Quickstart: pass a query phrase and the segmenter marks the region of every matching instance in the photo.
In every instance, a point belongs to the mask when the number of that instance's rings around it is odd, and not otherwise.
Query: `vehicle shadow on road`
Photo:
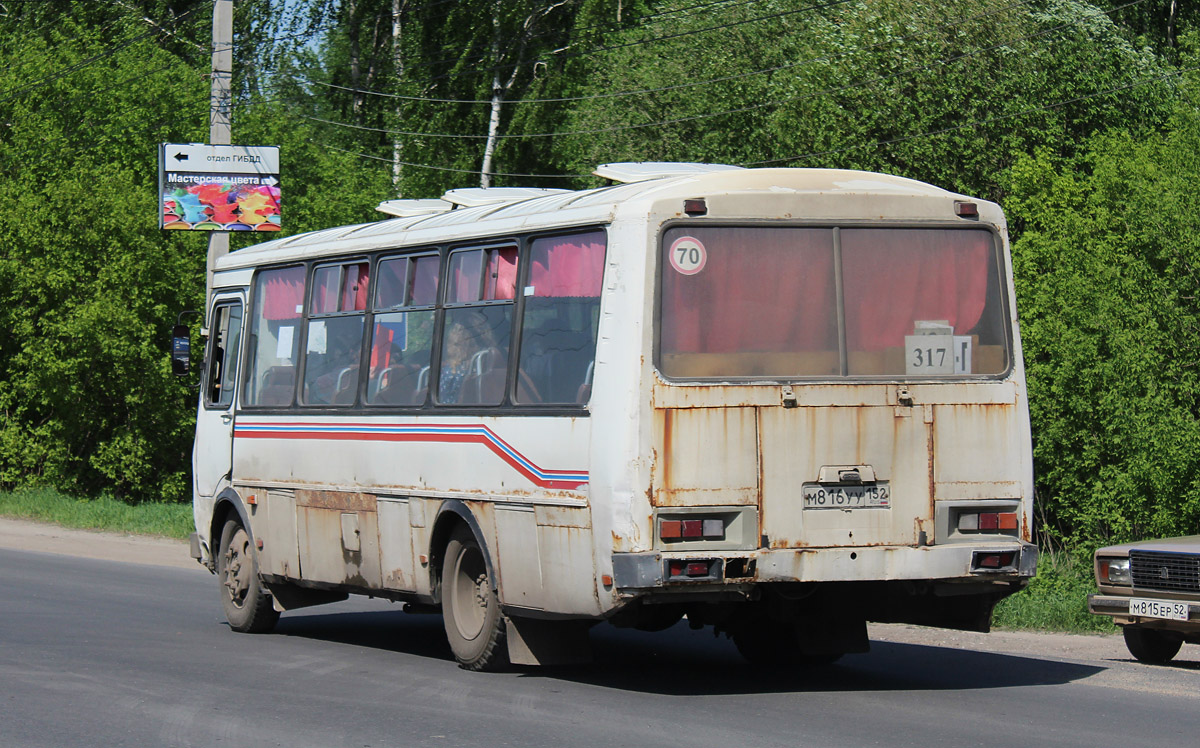
[[[453,660],[440,615],[411,615],[402,613],[398,606],[393,609],[377,611],[334,612],[318,611],[283,614],[273,632],[277,635],[304,638],[376,649],[440,660]]]
[[[711,629],[692,630],[684,622],[662,632],[652,633],[618,629],[602,624],[592,630],[593,663],[567,667],[515,668],[509,677],[555,679],[626,691],[670,695],[725,695],[792,692],[971,690],[1062,684],[1086,678],[1106,668],[1034,657],[923,645],[873,641],[870,653],[846,656],[834,665],[807,668],[757,667],[746,663],[729,639],[713,636]],[[310,639],[452,662],[439,615],[409,615],[390,609],[375,611],[292,613],[281,617],[275,634]]]

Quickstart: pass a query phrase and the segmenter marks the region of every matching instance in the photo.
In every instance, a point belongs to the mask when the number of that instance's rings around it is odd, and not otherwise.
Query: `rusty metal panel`
[[[550,526],[588,528],[591,526],[591,513],[589,507],[566,507],[543,505],[536,505],[535,512],[538,526]]]
[[[495,509],[496,544],[494,561],[499,568],[499,583],[500,597],[503,604],[539,610],[544,607],[543,584],[538,529],[535,511],[532,507],[499,505]]]
[[[298,509],[298,524],[297,531],[302,579],[317,582],[345,584],[365,588],[377,588],[381,586],[378,525],[376,511],[345,512],[340,508],[330,508],[301,505]],[[356,514],[358,523],[358,551],[345,546],[343,531],[343,517],[345,513]],[[341,495],[346,497],[344,504],[355,504],[362,496],[347,492]],[[334,504],[340,503],[331,496],[324,496],[323,503]],[[371,497],[370,505],[375,506],[375,498]],[[314,493],[333,494],[337,492],[309,492]]]
[[[658,475],[660,482],[655,488],[655,503],[659,506],[756,505],[758,497],[758,432],[755,408],[728,407],[661,410],[654,411],[661,463]]]
[[[409,591],[416,591],[416,561],[414,553],[413,536],[409,500],[401,498],[379,498],[377,506],[381,574],[383,587],[387,589]]]
[[[934,467],[934,490],[936,499],[985,499],[1020,498],[1024,495],[1023,476],[1024,461],[1010,458],[1023,453],[1016,405],[935,405],[934,443],[937,457]]]
[[[253,508],[255,536],[263,542],[259,560],[263,573],[298,579],[300,572],[298,549],[296,538],[296,506],[294,494],[290,491],[274,490],[267,491],[257,490],[258,495],[264,497],[258,506]]]
[[[917,543],[918,521],[933,519],[930,489],[930,425],[925,422],[924,408],[884,407],[828,407],[764,408],[759,410],[762,448],[762,531],[772,548],[891,545],[911,545]],[[802,484],[817,482],[823,465],[859,465],[872,467],[878,481],[887,481],[891,504],[885,508],[829,509],[804,509]]]
[[[563,614],[594,616],[600,613],[595,565],[591,531],[583,528],[538,526],[538,547],[541,552],[541,573],[544,589],[543,607],[547,610]]]

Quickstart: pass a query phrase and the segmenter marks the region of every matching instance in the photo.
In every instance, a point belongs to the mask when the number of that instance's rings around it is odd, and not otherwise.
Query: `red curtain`
[[[259,280],[258,291],[261,295],[261,303],[262,315],[264,319],[276,321],[297,319],[301,316],[299,309],[303,303],[305,274],[304,267],[292,267],[267,271],[260,275]]]
[[[741,351],[782,352],[837,349],[832,235],[828,229],[690,228],[669,230],[663,239],[663,308],[662,331],[664,352],[734,352]],[[701,271],[687,276],[673,267],[667,254],[671,245],[682,237],[691,237],[705,248],[706,260]]]
[[[903,345],[905,335],[914,334],[914,322],[920,320],[947,321],[958,335],[968,334],[979,323],[987,298],[988,267],[993,255],[993,242],[991,232],[936,229],[871,229],[842,229],[841,237],[848,348],[854,351],[873,351]]]
[[[604,266],[605,236],[602,231],[588,234],[535,240],[531,252],[530,284],[534,290],[533,295],[537,297],[575,297],[592,298],[600,296]]]

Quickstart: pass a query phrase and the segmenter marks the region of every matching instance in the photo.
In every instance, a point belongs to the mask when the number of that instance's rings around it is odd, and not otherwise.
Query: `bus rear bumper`
[[[614,586],[619,589],[650,589],[694,583],[848,582],[906,580],[995,580],[1016,581],[1033,577],[1039,552],[1034,544],[1014,541],[983,544],[951,544],[915,547],[903,546],[785,549],[763,549],[751,552],[621,553],[613,555]],[[708,564],[709,574],[692,574],[691,570],[702,562]]]

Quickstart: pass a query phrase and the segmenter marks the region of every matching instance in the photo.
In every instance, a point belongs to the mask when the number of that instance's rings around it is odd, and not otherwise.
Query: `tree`
[[[1055,534],[1093,543],[1196,532],[1200,524],[1200,298],[1200,220],[1193,209],[1195,180],[1200,179],[1200,112],[1194,103],[1200,91],[1193,76],[1164,133],[1150,136],[1117,130],[1095,136],[1085,143],[1078,164],[1062,160],[1045,150],[1019,159],[1007,178],[1008,211],[1025,228],[1013,249],[1029,383],[1039,501]]]

